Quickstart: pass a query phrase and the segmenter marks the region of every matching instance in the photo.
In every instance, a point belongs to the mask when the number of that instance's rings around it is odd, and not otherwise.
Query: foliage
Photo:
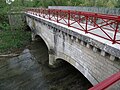
[[[0,30],[8,30],[10,27],[10,25],[4,21],[5,22],[0,23]]]
[[[27,7],[41,7],[56,6],[89,6],[104,7],[119,7],[120,5],[120,0],[15,0],[12,4],[12,6],[16,7],[20,6]]]
[[[28,32],[22,31],[25,30],[25,25],[21,24],[20,27],[19,27],[14,26],[17,28],[13,29],[12,27],[12,30],[10,24],[9,26],[8,13],[9,15],[11,11],[20,11],[24,8],[21,6],[22,4],[17,6],[17,4],[20,4],[16,2],[15,2],[11,4],[10,5],[6,4],[5,0],[1,0],[0,5],[0,53],[6,52],[13,49],[14,48],[18,48],[24,45],[29,42],[30,38],[30,33]],[[18,0],[20,1],[22,0]]]
[[[12,30],[12,31],[8,29],[9,30],[4,30],[0,31],[0,53],[1,53],[12,50],[14,48],[20,48],[22,46],[26,45],[30,40],[30,32],[26,32],[20,29],[14,30]]]

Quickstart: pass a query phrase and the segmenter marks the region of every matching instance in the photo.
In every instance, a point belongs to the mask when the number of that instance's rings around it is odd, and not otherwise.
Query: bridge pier
[[[35,35],[36,37],[35,33],[31,32],[31,37],[32,41],[35,41]]]
[[[55,67],[55,63],[56,59],[55,61],[55,55],[51,54],[49,54],[49,66],[51,67]]]
[[[55,53],[54,49],[51,49],[48,51],[49,55],[49,66],[52,68],[56,68],[62,65],[61,63],[62,61],[61,60],[57,60],[58,58],[56,54]],[[60,57],[59,59],[61,59]]]

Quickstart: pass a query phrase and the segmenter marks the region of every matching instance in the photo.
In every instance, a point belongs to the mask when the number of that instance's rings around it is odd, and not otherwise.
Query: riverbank
[[[30,40],[31,35],[30,37],[30,32],[25,31],[21,29],[16,29],[18,30],[0,30],[0,55],[3,54],[9,54],[13,52],[17,52],[18,51],[24,47],[29,44],[31,39]]]

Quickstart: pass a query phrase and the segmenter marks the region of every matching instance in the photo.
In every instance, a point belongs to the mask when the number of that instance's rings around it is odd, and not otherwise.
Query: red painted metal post
[[[95,12],[95,17],[93,17],[94,19],[93,23],[95,24],[93,25],[95,28],[96,24],[96,18],[97,14]]]
[[[35,9],[35,14],[37,17],[37,9]]]
[[[34,9],[32,9],[32,14],[34,14]]]
[[[44,14],[45,9],[42,10],[43,14],[43,18],[45,18],[45,14],[44,16],[45,12]]]
[[[50,15],[50,9],[48,9],[48,14],[49,20],[51,20]]]
[[[40,15],[41,13],[41,9],[39,9],[39,16],[42,16]]]
[[[39,9],[37,7],[37,16],[39,16]]]
[[[68,27],[70,27],[70,10],[68,10]]]
[[[36,14],[35,11],[35,9],[33,9],[34,11],[34,16]]]
[[[33,7],[33,16],[35,13],[35,11]]]
[[[81,12],[79,12],[78,15],[79,15],[79,19],[78,23],[82,22],[81,21]]]
[[[118,27],[119,23],[117,20],[116,25],[117,25],[115,30],[114,37],[112,43],[113,44],[117,43],[116,42],[116,35],[118,31]]]
[[[59,16],[61,19],[61,9],[59,12]]]
[[[116,43],[116,39],[117,35],[116,37],[119,27],[120,21],[120,16],[118,16],[118,19],[116,23],[116,27],[114,35],[113,42],[112,44]]]
[[[59,18],[58,13],[60,11],[56,10],[57,18],[57,24],[59,22],[58,19]]]
[[[87,27],[88,25],[88,16],[86,16],[86,24],[85,29],[85,33],[88,33]]]

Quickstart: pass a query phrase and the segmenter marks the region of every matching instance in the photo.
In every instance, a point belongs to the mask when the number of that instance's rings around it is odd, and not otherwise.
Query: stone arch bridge
[[[120,47],[120,44],[118,43],[112,44],[110,45],[103,42],[102,41],[103,38],[98,37],[99,39],[98,40],[91,37],[85,36],[87,35],[82,33],[77,32],[72,28],[74,27],[69,27],[61,23],[60,23],[50,20],[50,18],[45,18],[46,16],[41,17],[37,10],[36,11],[28,10],[25,14],[27,23],[31,29],[32,33],[32,39],[34,40],[36,35],[38,35],[43,39],[46,44],[48,48],[49,58],[49,64],[53,66],[55,66],[57,62],[57,59],[61,59],[66,61],[72,65],[77,69],[94,85],[102,81],[113,74],[119,72],[120,70],[120,48],[119,48],[115,48],[119,46]]]

